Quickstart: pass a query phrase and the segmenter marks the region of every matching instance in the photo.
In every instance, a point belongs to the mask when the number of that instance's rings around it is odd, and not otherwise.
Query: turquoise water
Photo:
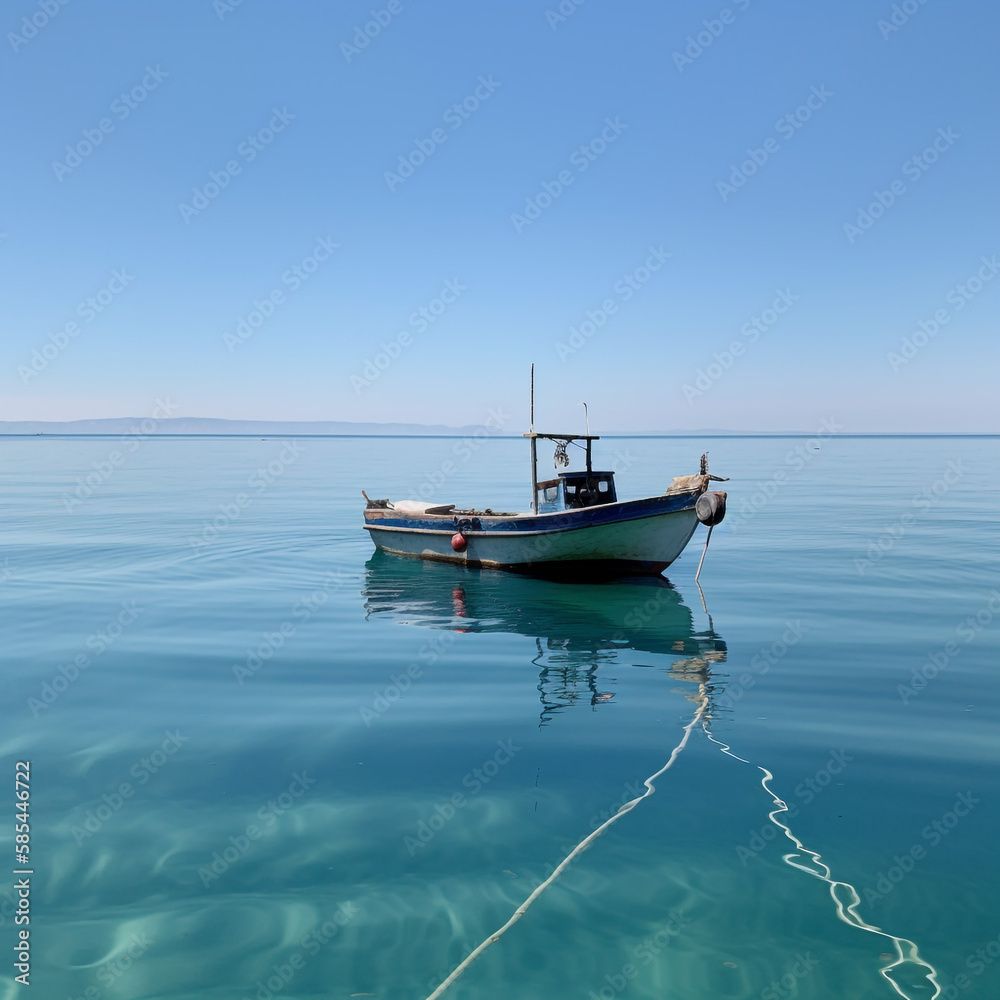
[[[1000,797],[997,656],[1000,636],[995,438],[860,439],[827,434],[817,439],[604,439],[597,453],[617,463],[622,498],[660,493],[673,475],[694,473],[703,446],[730,493],[730,516],[714,533],[702,576],[707,612],[693,582],[704,530],[660,583],[570,586],[376,556],[361,526],[361,494],[523,508],[528,457],[522,440],[155,438],[126,444],[110,438],[0,438],[0,589],[4,637],[3,765],[12,789],[15,761],[31,761],[31,986],[13,984],[13,875],[3,882],[0,998],[425,998],[472,949],[501,926],[576,844],[644,788],[689,730],[688,740],[648,797],[610,826],[443,995],[456,998],[866,998],[996,997],[1000,991],[1000,869],[994,857]],[[0,827],[1,848],[13,859],[13,819]]]

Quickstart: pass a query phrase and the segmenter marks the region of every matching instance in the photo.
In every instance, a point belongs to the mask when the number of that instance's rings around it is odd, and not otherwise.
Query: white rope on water
[[[645,780],[646,792],[621,806],[617,812],[581,841],[572,850],[554,870],[551,875],[532,892],[504,925],[481,942],[425,1000],[437,1000],[488,947],[498,941],[512,926],[518,922],[532,904],[561,874],[577,856],[585,851],[604,831],[630,811],[640,802],[655,792],[654,781],[664,774],[673,764],[686,745],[695,726],[703,719],[709,704],[707,686],[702,682],[699,686],[698,707],[691,720],[684,728],[682,739],[672,751],[668,760],[660,769]]]
[[[896,950],[896,959],[880,969],[880,974],[903,1000],[936,1000],[942,993],[937,970],[920,956],[918,946],[911,940],[894,935],[866,922],[855,910],[862,900],[853,885],[833,878],[832,872],[818,853],[808,849],[778,816],[789,811],[786,803],[775,794],[768,783],[774,780],[772,773],[761,765],[756,765],[763,775],[761,785],[771,797],[775,807],[768,814],[770,820],[779,827],[800,852],[811,858],[815,868],[797,862],[798,854],[794,852],[782,855],[785,863],[828,884],[838,918],[850,926],[892,941]],[[646,792],[623,805],[617,812],[576,845],[547,878],[523,902],[505,924],[481,942],[425,1000],[437,1000],[488,947],[497,942],[520,919],[539,896],[554,883],[570,864],[613,824],[633,809],[639,802],[655,793],[654,782],[672,766],[687,744],[695,727],[700,723],[707,738],[721,748],[726,755],[744,763],[751,763],[732,752],[730,747],[713,736],[706,725],[709,700],[707,683],[699,683],[698,707],[683,731],[683,736],[661,768],[645,780]],[[931,998],[912,997],[889,975],[890,971],[909,962],[926,970],[924,977],[935,987]],[[846,905],[837,893],[841,887],[849,893],[850,902]]]
[[[853,885],[834,879],[831,870],[821,859],[821,855],[805,847],[789,827],[778,818],[781,813],[788,812],[787,804],[775,794],[768,784],[774,778],[769,770],[760,765],[751,765],[756,767],[764,774],[760,784],[771,797],[775,807],[768,815],[770,820],[784,831],[785,836],[795,845],[798,851],[810,857],[818,871],[796,861],[798,855],[794,852],[783,855],[783,862],[828,884],[831,897],[834,901],[838,918],[849,925],[859,929],[891,940],[895,946],[897,959],[880,969],[880,974],[903,1000],[921,1000],[903,991],[898,984],[889,974],[890,970],[909,962],[927,970],[925,977],[934,987],[934,995],[924,1000],[936,1000],[942,993],[937,971],[931,964],[920,957],[918,946],[911,940],[894,935],[867,923],[855,910],[862,900]],[[727,745],[714,738],[707,728],[703,730],[710,741],[720,746],[726,754],[738,760],[744,760],[732,753]],[[838,886],[848,891],[852,900],[847,906],[837,895]]]

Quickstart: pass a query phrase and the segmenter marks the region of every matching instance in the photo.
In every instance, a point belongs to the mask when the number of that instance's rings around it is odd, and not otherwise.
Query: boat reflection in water
[[[600,689],[599,669],[618,662],[622,651],[630,650],[676,657],[669,671],[673,678],[707,683],[710,665],[726,660],[726,645],[710,624],[707,630],[695,631],[693,614],[670,583],[661,577],[581,585],[514,576],[497,571],[468,569],[456,572],[455,567],[424,561],[394,559],[377,552],[367,561],[364,595],[367,614],[390,614],[407,623],[435,629],[465,632],[496,632],[525,635],[536,640],[542,725],[570,706],[588,704],[594,708],[613,699],[614,693]]]

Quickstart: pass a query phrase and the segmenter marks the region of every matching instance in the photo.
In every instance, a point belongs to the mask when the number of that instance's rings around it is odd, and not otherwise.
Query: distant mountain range
[[[483,430],[483,425],[452,426],[399,423],[367,423],[343,421],[293,421],[237,420],[210,418],[168,418],[156,420],[149,417],[123,417],[59,422],[49,421],[0,421],[0,435],[119,435],[133,433],[167,435],[245,435],[278,436],[302,435],[425,436],[467,436]],[[646,432],[608,432],[605,436],[628,434],[636,436],[659,433],[732,435],[742,433],[717,429],[702,431]],[[520,431],[515,429],[499,432],[493,427],[486,427],[490,435],[520,437]],[[572,428],[559,428],[568,431]]]
[[[483,432],[483,425],[450,426],[401,423],[367,423],[343,421],[300,421],[234,420],[214,418],[168,418],[156,420],[148,416],[66,421],[0,421],[0,435],[120,435],[132,433],[166,435],[239,435],[280,436],[303,435],[416,436],[465,436]],[[779,431],[739,431],[728,429],[711,428],[667,431],[605,431],[603,437],[678,436],[812,436],[815,432],[797,430]],[[494,427],[485,427],[491,437],[520,437],[521,429],[516,427],[500,432]],[[879,432],[856,432],[846,432],[845,436],[870,434],[880,436]],[[918,433],[914,436],[939,436],[930,432]],[[572,428],[559,427],[556,431],[572,432]],[[887,436],[908,436],[904,434],[891,434]],[[942,436],[966,436],[960,434]]]
[[[168,418],[157,420],[147,417],[124,417],[60,422],[40,421],[0,421],[0,435],[73,434],[93,435],[98,434],[117,435],[135,432],[147,434],[174,435],[378,435],[386,436],[407,435],[439,435],[446,436],[470,434],[479,429],[475,426],[457,427],[396,423],[365,423],[341,421],[300,421],[234,420],[211,418]]]

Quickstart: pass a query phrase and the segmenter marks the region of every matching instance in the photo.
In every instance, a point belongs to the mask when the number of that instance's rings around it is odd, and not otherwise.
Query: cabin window
[[[541,481],[537,483],[538,512],[547,513],[563,509],[562,492],[562,482],[558,479]]]
[[[566,508],[579,508],[616,502],[616,493],[612,473],[570,473],[564,474],[564,495]]]

